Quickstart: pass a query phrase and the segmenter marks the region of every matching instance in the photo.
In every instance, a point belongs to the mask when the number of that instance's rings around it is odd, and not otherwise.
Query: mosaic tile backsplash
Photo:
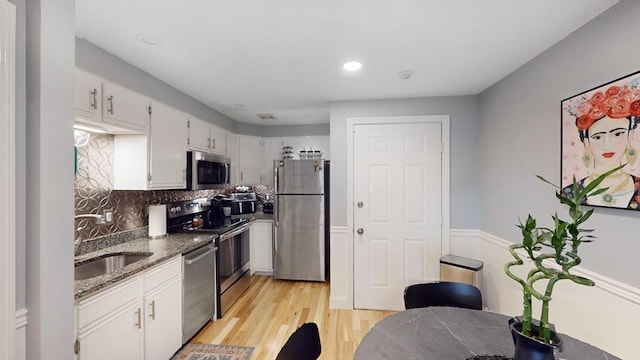
[[[113,158],[114,136],[107,134],[92,134],[86,146],[78,147],[77,170],[74,189],[75,203],[75,214],[102,214],[104,210],[113,209],[113,222],[105,225],[96,225],[94,219],[77,219],[75,224],[82,239],[91,239],[102,236],[143,227],[148,225],[148,205],[201,198],[205,197],[210,198],[222,192],[227,193],[233,192],[233,189],[217,190],[184,191],[176,190],[150,191],[135,191],[113,190]],[[259,185],[252,189],[261,201],[268,195],[272,200],[273,188],[266,186]]]

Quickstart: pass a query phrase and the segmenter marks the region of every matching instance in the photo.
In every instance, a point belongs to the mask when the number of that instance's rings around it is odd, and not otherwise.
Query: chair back
[[[404,296],[405,306],[406,309],[434,306],[448,306],[472,309],[478,310],[482,310],[482,298],[481,291],[476,287],[470,284],[454,282],[434,282],[432,283],[427,283],[411,285],[405,288]]]
[[[321,355],[321,346],[319,332],[317,325],[312,322],[310,323],[305,323],[292,334],[281,349],[276,358],[276,360],[315,360]]]

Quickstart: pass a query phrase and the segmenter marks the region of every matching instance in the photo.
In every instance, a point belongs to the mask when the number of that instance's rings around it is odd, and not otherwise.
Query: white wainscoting
[[[332,226],[330,230],[330,291],[329,306],[333,309],[353,309],[353,268],[352,270],[353,247],[347,235],[347,227],[339,226]]]
[[[557,283],[551,306],[550,319],[558,331],[567,334],[605,350],[623,359],[640,359],[640,289],[628,285],[594,272],[576,267],[575,273],[589,278],[595,281],[595,287],[581,286],[568,281]],[[477,230],[451,229],[451,254],[477,259],[484,262],[482,289],[485,304],[491,311],[507,315],[518,315],[521,311],[521,294],[519,286],[505,275],[503,269],[504,264],[512,259],[507,249],[511,242]],[[534,312],[540,313],[537,307]]]
[[[27,309],[23,308],[16,312],[16,322],[15,351],[15,360],[26,360],[26,337],[27,315]]]

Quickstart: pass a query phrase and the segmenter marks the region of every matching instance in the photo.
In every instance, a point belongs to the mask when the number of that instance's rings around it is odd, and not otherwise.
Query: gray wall
[[[25,219],[26,207],[25,203],[26,193],[26,143],[25,139],[26,129],[26,28],[26,0],[9,0],[16,5],[16,35],[17,39],[16,44],[16,103],[15,107],[16,123],[16,210],[16,309],[20,309],[26,307],[25,292],[25,244],[26,234]]]
[[[28,359],[73,359],[73,327],[73,203],[73,136],[72,127],[74,112],[74,26],[75,4],[74,0],[27,0],[26,5],[26,95],[20,102],[26,99],[26,180],[26,212],[28,216],[25,236],[28,240],[26,248],[26,305],[28,309],[26,349]]]
[[[347,119],[353,117],[372,117],[422,115],[450,115],[450,159],[451,217],[450,222],[452,228],[476,229],[479,225],[478,210],[478,186],[475,178],[480,170],[477,164],[478,135],[479,125],[477,96],[462,96],[456,97],[417,98],[409,99],[336,102],[330,104],[330,139],[332,160],[331,183],[331,226],[346,226],[348,206],[346,202],[347,188]]]
[[[236,121],[194,99],[164,82],[83,39],[76,38],[76,54],[75,58],[77,67],[100,76],[110,81],[150,97],[226,129],[230,131],[236,132]]]
[[[555,183],[560,181],[560,104],[561,100],[638,70],[640,61],[640,1],[622,1],[480,95],[480,170],[478,179],[480,186],[480,228],[489,233],[514,242],[520,241],[519,230],[513,225],[530,213],[543,225],[551,225],[551,215],[556,211],[566,219],[567,212],[554,197],[554,188],[535,179],[534,174],[539,174]],[[638,258],[640,251],[640,212],[635,211],[598,208],[587,227],[596,229],[597,242],[581,246],[584,267],[636,287],[640,287],[640,270]]]

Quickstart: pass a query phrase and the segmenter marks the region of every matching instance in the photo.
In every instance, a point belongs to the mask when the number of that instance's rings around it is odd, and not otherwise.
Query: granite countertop
[[[121,253],[134,254],[153,253],[152,255],[144,259],[103,275],[84,280],[76,280],[74,284],[74,297],[76,301],[93,294],[105,288],[177,255],[186,253],[211,243],[218,235],[213,234],[193,233],[176,233],[153,239],[146,236],[146,228],[144,232],[134,232],[134,234],[141,234],[131,240],[122,242],[118,238],[114,243],[107,239],[99,241],[89,241],[84,247],[91,250],[74,258],[77,264],[93,258],[99,258],[109,254]],[[251,221],[258,220],[273,220],[273,214],[266,214],[260,211],[249,214],[232,215],[232,218],[247,218]],[[105,238],[116,238],[120,234],[116,234]]]
[[[149,257],[103,275],[84,280],[79,280],[75,281],[74,299],[79,300],[85,297],[93,294],[113,284],[123,280],[130,276],[149,268],[177,255],[183,254],[209,244],[213,242],[217,235],[211,234],[177,233],[168,235],[158,238],[142,237],[116,245],[81,255],[75,258],[76,264],[86,260],[114,253],[154,253]]]

